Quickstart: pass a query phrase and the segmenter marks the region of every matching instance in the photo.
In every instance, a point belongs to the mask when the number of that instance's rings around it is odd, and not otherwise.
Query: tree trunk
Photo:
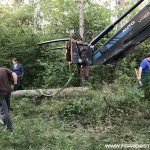
[[[79,3],[79,15],[80,13],[79,20],[79,27],[80,35],[82,39],[83,42],[84,40],[84,4],[83,0],[80,0]]]
[[[25,97],[41,96],[43,95],[44,96],[55,96],[56,94],[63,95],[69,94],[73,94],[73,92],[84,92],[88,91],[88,88],[86,87],[69,87],[71,88],[66,88],[62,90],[60,89],[45,89],[29,90],[20,90],[13,92],[12,91],[12,96],[17,97],[23,97],[27,96]]]

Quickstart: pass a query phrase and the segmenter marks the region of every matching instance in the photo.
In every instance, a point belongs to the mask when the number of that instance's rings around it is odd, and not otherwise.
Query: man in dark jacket
[[[19,87],[15,90],[23,90],[22,84],[23,80],[24,73],[24,69],[22,65],[23,64],[20,64],[17,58],[13,58],[12,61],[13,64],[10,70],[16,73],[18,78],[17,84],[18,86],[16,87]]]
[[[3,121],[5,125],[6,125],[8,130],[11,129],[11,130],[13,129],[11,119],[10,119],[8,107],[6,101],[7,96],[11,94],[10,93],[12,92],[12,89],[9,83],[9,76],[12,76],[13,77],[14,85],[14,90],[16,89],[17,83],[17,77],[16,73],[13,72],[6,68],[4,68],[0,67],[0,101],[1,109],[1,113],[3,113]]]
[[[91,63],[89,59],[89,55],[88,57],[90,51],[89,51],[88,47],[83,45],[83,47],[80,47],[80,58],[82,59],[79,59],[80,67],[80,81],[81,79],[80,84],[81,86],[85,86],[89,76],[89,64]]]

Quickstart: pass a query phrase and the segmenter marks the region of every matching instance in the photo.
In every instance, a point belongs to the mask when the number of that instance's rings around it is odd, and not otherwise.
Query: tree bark
[[[28,97],[39,96],[43,96],[41,95],[46,96],[54,96],[55,93],[57,93],[56,96],[57,94],[60,95],[73,94],[75,92],[84,92],[88,91],[88,88],[86,87],[68,87],[70,88],[66,88],[62,90],[60,89],[44,89],[28,90],[20,90],[13,92],[12,91],[12,96],[17,97]]]
[[[79,25],[80,35],[82,39],[83,42],[84,40],[84,4],[83,0],[80,0],[79,3],[79,15],[80,13],[79,20]]]

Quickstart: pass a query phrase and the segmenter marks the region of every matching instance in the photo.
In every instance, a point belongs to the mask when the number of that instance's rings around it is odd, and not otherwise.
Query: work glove
[[[17,84],[14,84],[13,90],[16,91],[18,88]]]

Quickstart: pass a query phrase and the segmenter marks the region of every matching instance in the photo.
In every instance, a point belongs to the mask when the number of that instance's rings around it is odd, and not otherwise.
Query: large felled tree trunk
[[[29,90],[21,90],[13,92],[12,91],[12,96],[17,97],[22,97],[27,96],[31,97],[36,96],[42,96],[40,95],[47,96],[54,96],[58,94],[62,95],[69,94],[73,94],[75,92],[85,92],[89,89],[86,87],[69,87],[71,88],[66,88],[62,90],[60,89],[45,89]]]

